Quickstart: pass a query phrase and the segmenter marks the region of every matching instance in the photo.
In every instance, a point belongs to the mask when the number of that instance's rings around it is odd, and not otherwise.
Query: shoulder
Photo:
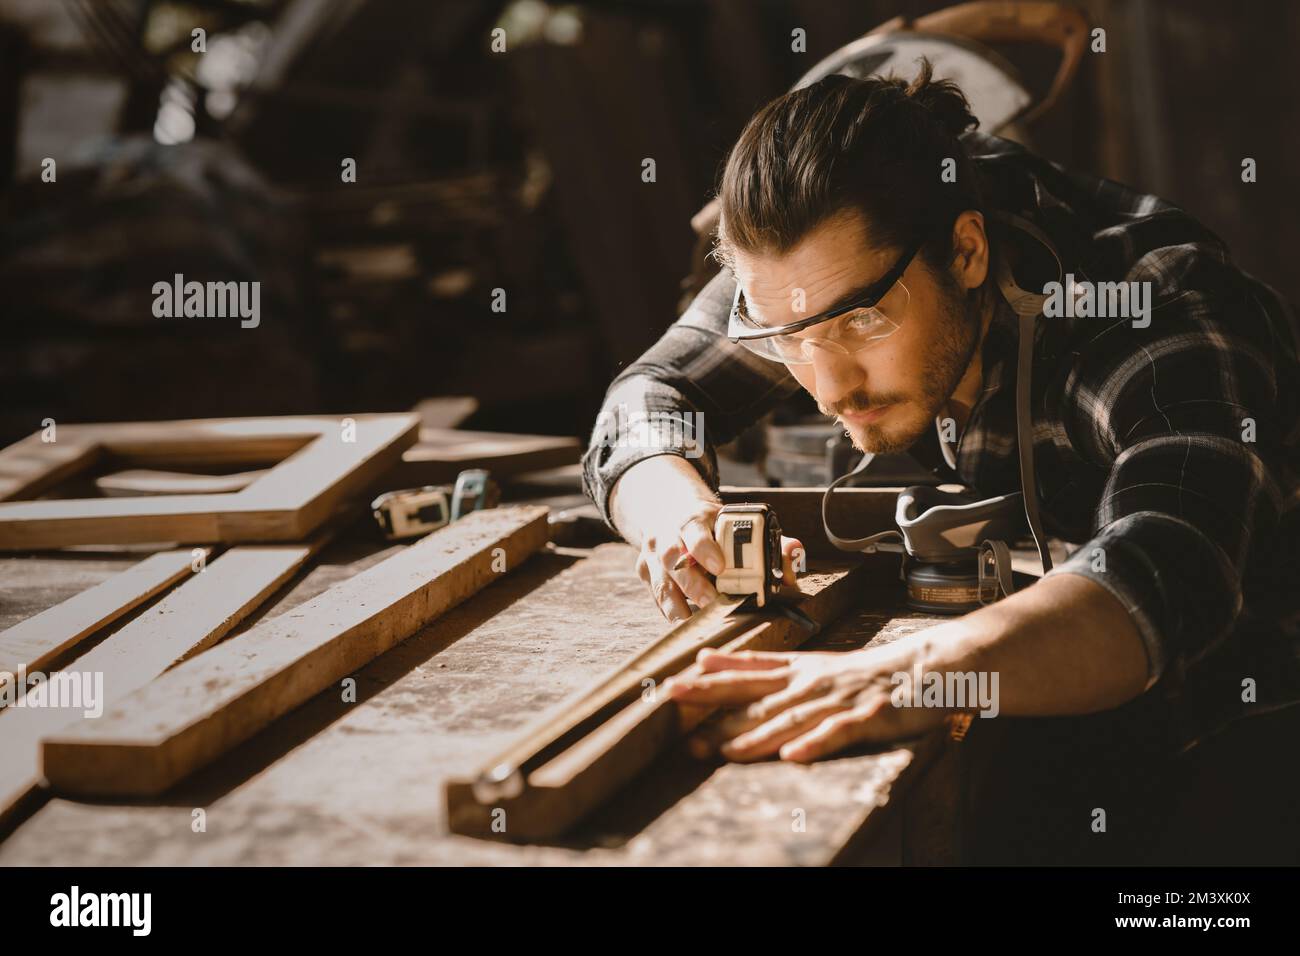
[[[1165,199],[1103,177],[1063,167],[1036,154],[1018,143],[973,131],[961,138],[978,170],[987,207],[992,214],[1009,213],[1031,221],[1052,240],[1060,256],[1062,271],[1097,281],[1126,279],[1159,282],[1156,292],[1179,291],[1194,283],[1210,289],[1238,275],[1224,241],[1189,213]]]
[[[1149,317],[1140,321],[1120,316],[1067,318],[1058,330],[1057,379],[1064,423],[1092,460],[1110,461],[1140,436],[1166,432],[1203,432],[1227,435],[1239,433],[1246,419],[1275,421],[1280,427],[1294,418],[1299,388],[1295,358],[1275,337],[1266,304],[1262,300],[1222,295],[1194,287],[1167,291],[1151,303]]]

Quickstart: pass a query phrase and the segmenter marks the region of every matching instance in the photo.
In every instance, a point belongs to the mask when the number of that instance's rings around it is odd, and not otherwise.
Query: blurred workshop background
[[[702,275],[692,218],[708,200],[727,150],[749,115],[833,51],[894,16],[919,17],[948,4],[913,0],[588,0],[0,0],[0,443],[31,433],[42,419],[92,421],[404,409],[429,396],[472,395],[479,403],[466,427],[585,436],[610,377],[657,338]],[[1292,59],[1300,43],[1300,3],[1210,0],[1087,0],[1079,5],[1107,34],[1107,52],[1089,55],[1057,107],[1021,134],[1051,160],[1127,182],[1183,205],[1227,239],[1244,268],[1299,300],[1300,129]],[[154,318],[151,285],[179,271],[190,279],[261,280],[261,326],[246,331],[233,321]],[[1049,86],[1059,55],[1047,49],[1011,44],[998,48],[1037,96]],[[57,187],[40,179],[44,158],[57,158]],[[1242,158],[1257,160],[1257,183],[1241,182]],[[341,182],[342,159],[356,159],[357,183]],[[656,159],[657,182],[641,182],[644,157]],[[506,29],[507,53],[492,52],[493,28]],[[493,289],[507,290],[507,310],[492,311]],[[192,52],[193,29],[205,30],[206,53]],[[793,29],[805,30],[806,52],[792,51]]]

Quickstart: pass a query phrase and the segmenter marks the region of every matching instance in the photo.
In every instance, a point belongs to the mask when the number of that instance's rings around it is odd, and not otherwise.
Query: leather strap
[[[1019,318],[1019,350],[1016,390],[1017,439],[1023,502],[1031,533],[1038,551],[1044,576],[1053,567],[1047,539],[1041,524],[1038,502],[1033,454],[1034,449],[1030,391],[1034,340],[1034,317],[1021,314]]]
[[[1004,541],[986,540],[982,542],[978,562],[978,589],[980,604],[986,605],[1012,593],[1015,589],[1010,550]],[[986,595],[991,591],[993,595],[986,600]]]
[[[828,519],[828,505],[832,492],[838,487],[867,468],[875,457],[874,453],[867,453],[853,469],[830,483],[823,496],[821,513],[824,531],[829,542],[839,550],[866,553],[874,553],[881,551],[902,554],[905,550],[902,543],[903,537],[899,530],[891,529],[860,538],[849,539],[839,537],[831,531]]]
[[[1039,511],[1033,453],[1033,436],[1031,390],[1035,324],[1042,311],[1046,296],[1023,289],[1018,285],[1006,261],[1000,260],[996,282],[1004,298],[1018,317],[1018,349],[1016,395],[1017,444],[1024,511],[1038,552],[1044,576],[1052,567],[1052,561]],[[893,529],[856,539],[840,538],[831,531],[828,521],[828,504],[833,490],[868,467],[875,455],[866,453],[861,462],[852,470],[829,484],[823,497],[821,512],[824,531],[831,544],[840,550],[873,553],[877,551],[904,552],[901,532]],[[991,571],[1006,595],[1014,590],[1009,550],[1004,542],[985,541],[981,546],[980,563],[981,583],[985,574],[985,548],[991,553]],[[1056,259],[1059,272],[1060,259],[1048,237],[1033,223],[1013,213],[997,212],[994,216],[1021,230],[1043,245]]]

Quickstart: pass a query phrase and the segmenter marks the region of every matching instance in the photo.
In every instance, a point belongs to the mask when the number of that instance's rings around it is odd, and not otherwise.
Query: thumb
[[[781,545],[783,560],[783,580],[785,584],[793,586],[797,583],[797,573],[805,571],[807,562],[805,548],[799,539],[783,536]]]

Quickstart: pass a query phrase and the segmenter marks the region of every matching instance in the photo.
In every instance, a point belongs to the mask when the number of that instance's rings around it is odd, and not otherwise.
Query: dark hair
[[[721,214],[715,257],[730,265],[732,250],[769,254],[787,253],[808,233],[834,215],[855,208],[864,214],[872,243],[897,249],[926,236],[921,254],[936,272],[945,274],[953,256],[950,225],[964,209],[983,210],[976,172],[958,136],[978,124],[962,91],[951,81],[933,79],[930,63],[922,59],[920,73],[912,83],[893,77],[852,78],[836,74],[772,100],[751,119],[728,156],[719,191]],[[943,182],[941,174],[944,159],[955,160],[956,182]]]

